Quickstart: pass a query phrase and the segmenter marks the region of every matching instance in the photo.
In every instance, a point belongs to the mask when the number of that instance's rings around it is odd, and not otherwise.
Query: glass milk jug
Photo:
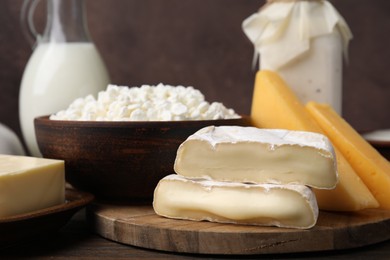
[[[22,8],[21,19],[26,35],[31,43],[35,43],[33,53],[27,64],[22,78],[19,99],[19,114],[21,127],[24,139],[31,155],[36,156],[41,156],[35,137],[34,118],[39,116],[52,114],[66,108],[74,99],[86,96],[90,94],[95,95],[100,91],[105,89],[109,82],[109,76],[104,63],[89,35],[86,20],[84,0],[47,0],[47,16],[46,25],[43,35],[38,35],[32,22],[35,7],[40,0],[25,0]]]

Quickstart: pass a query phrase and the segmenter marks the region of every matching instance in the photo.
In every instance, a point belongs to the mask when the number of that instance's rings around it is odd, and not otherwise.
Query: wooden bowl
[[[151,201],[155,187],[160,179],[169,174],[173,173],[173,166],[178,147],[187,137],[203,127],[211,125],[233,125],[246,126],[250,125],[250,118],[245,116],[238,119],[191,121],[115,122],[73,121],[63,121],[51,120],[46,116],[36,118],[34,122],[37,140],[42,155],[46,158],[61,159],[65,161],[66,179],[75,188],[93,193],[99,199],[115,201]]]

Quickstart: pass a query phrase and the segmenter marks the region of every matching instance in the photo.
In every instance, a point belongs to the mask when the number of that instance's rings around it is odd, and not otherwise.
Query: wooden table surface
[[[207,259],[305,259],[328,259],[330,256],[333,259],[350,259],[354,258],[361,259],[389,259],[390,255],[390,240],[380,243],[356,249],[350,250],[295,254],[262,255],[248,256],[200,255],[176,254],[144,249],[125,245],[110,241],[99,236],[90,231],[85,218],[85,211],[81,210],[73,217],[69,223],[56,233],[11,245],[0,245],[0,259],[8,259],[12,257],[35,259],[96,259],[100,258],[113,259]]]

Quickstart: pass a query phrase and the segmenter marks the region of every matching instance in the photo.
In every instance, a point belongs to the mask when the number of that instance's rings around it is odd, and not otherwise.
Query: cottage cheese
[[[68,120],[91,121],[168,121],[191,120],[211,120],[237,118],[240,116],[235,113],[233,109],[228,109],[222,104],[217,102],[209,103],[205,100],[204,95],[198,90],[192,87],[174,86],[160,84],[155,86],[144,85],[140,87],[131,87],[112,85],[108,85],[107,89],[98,93],[97,100],[92,94],[84,98],[79,98],[73,101],[68,108],[50,116],[51,120]]]

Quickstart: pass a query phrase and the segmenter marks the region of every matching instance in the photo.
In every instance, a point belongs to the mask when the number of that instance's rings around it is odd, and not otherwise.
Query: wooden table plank
[[[252,254],[270,254],[311,252],[355,248],[377,243],[390,239],[390,211],[373,209],[352,213],[338,213],[321,211],[316,226],[307,230],[241,225],[224,224],[183,220],[168,219],[154,214],[151,206],[123,205],[113,205],[95,202],[88,207],[88,219],[94,231],[104,237],[124,244],[146,248],[179,253],[241,255]]]
[[[322,252],[308,253],[284,254],[230,256],[222,255],[204,255],[184,254],[170,253],[139,248],[118,243],[105,239],[95,234],[91,231],[85,218],[85,212],[80,210],[66,226],[57,233],[44,237],[37,238],[31,241],[26,241],[13,245],[5,247],[0,244],[0,259],[8,259],[12,257],[20,258],[39,259],[238,259],[314,259],[312,258],[323,260],[331,258],[334,259],[388,259],[390,256],[390,240],[372,245],[349,250],[338,250]]]

